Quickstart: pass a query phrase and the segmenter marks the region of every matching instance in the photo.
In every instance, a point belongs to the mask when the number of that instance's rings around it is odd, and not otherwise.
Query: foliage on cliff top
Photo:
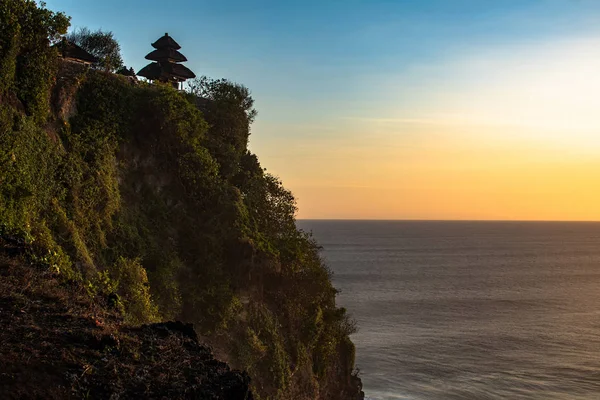
[[[123,63],[121,53],[120,46],[118,42],[114,37],[112,32],[109,32],[100,30],[92,31],[85,27],[82,27],[69,33],[66,37],[68,40],[76,44],[97,58],[98,62],[93,66],[96,68],[114,72],[123,67]]]
[[[65,33],[69,25],[69,18],[63,13],[58,13],[47,10],[42,2],[40,7],[34,0],[13,0],[0,2],[0,93],[6,94],[10,92],[15,95],[22,103],[29,115],[35,115],[38,122],[44,120],[49,110],[48,104],[50,87],[55,76],[56,68],[56,51],[49,47],[50,41],[59,35]]]
[[[358,389],[352,377],[354,347],[347,337],[355,329],[343,309],[337,308],[330,273],[320,259],[316,242],[295,226],[296,201],[279,179],[267,173],[247,147],[250,126],[256,113],[250,93],[244,86],[224,80],[200,79],[192,93],[183,94],[165,85],[134,84],[124,77],[65,63],[56,76],[56,55],[49,50],[47,38],[64,31],[67,17],[34,6],[32,1],[16,0],[11,7],[2,6],[0,28],[19,20],[19,26],[38,25],[38,41],[7,37],[13,31],[3,28],[0,67],[11,73],[0,88],[0,97],[14,100],[0,111],[0,231],[18,234],[32,244],[32,257],[68,280],[83,280],[90,295],[110,298],[132,324],[177,318],[193,323],[205,338],[218,345],[235,366],[249,370],[258,395],[267,398],[350,398]],[[25,93],[17,85],[26,78],[21,60],[36,56],[43,79],[33,80]],[[49,114],[48,99],[55,99],[51,109],[64,111]]]

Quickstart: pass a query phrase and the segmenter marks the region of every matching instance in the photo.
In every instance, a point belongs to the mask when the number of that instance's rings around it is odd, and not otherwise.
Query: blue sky
[[[72,17],[72,25],[112,30],[121,43],[125,62],[138,70],[145,64],[144,55],[150,51],[150,43],[167,31],[180,42],[193,71],[215,77],[225,77],[244,83],[256,93],[257,103],[279,108],[270,118],[284,118],[296,112],[281,97],[294,98],[292,106],[304,102],[337,103],[332,109],[317,107],[308,111],[316,116],[336,114],[345,102],[380,92],[378,76],[398,75],[424,64],[432,64],[456,57],[479,47],[499,45],[516,41],[533,41],[590,29],[599,23],[600,2],[592,0],[532,1],[522,0],[502,0],[358,1],[354,0],[324,1],[140,1],[50,0],[47,5],[52,9],[63,10]],[[271,112],[261,107],[261,114]]]
[[[48,7],[72,15],[72,25],[112,31],[120,42],[126,65],[138,70],[146,64],[144,57],[151,49],[150,44],[167,31],[181,44],[190,68],[199,75],[225,77],[250,87],[259,113],[251,138],[251,147],[269,170],[280,176],[299,197],[300,217],[447,218],[509,218],[520,213],[472,214],[444,210],[433,203],[426,209],[416,207],[456,161],[437,147],[441,142],[466,155],[505,141],[507,134],[498,127],[509,124],[527,126],[529,130],[511,129],[511,148],[525,149],[543,136],[544,147],[549,143],[547,133],[539,133],[544,121],[567,128],[576,113],[581,126],[590,126],[593,112],[585,107],[599,99],[588,94],[590,67],[600,66],[594,54],[600,54],[600,0],[479,0],[359,1],[355,0],[317,1],[142,1],[48,0]],[[380,204],[376,213],[368,194],[380,190],[387,196],[414,197],[414,201]],[[396,183],[392,194],[377,177],[392,174]],[[422,182],[430,182],[425,189],[405,180],[407,174],[416,174]],[[492,167],[479,161],[463,167],[475,172]],[[426,171],[411,163],[418,159],[433,161]],[[494,153],[484,159],[507,160],[514,155]],[[346,208],[338,206],[349,197],[357,200]],[[578,79],[573,90],[572,78],[578,74],[587,76],[585,81]],[[557,143],[570,134],[563,132],[552,137]],[[478,137],[486,138],[485,144],[473,139],[476,124]],[[579,148],[584,148],[588,137],[582,134]],[[527,99],[546,105],[534,108]],[[550,162],[553,153],[538,156]],[[549,91],[556,83],[561,92]]]
[[[590,16],[587,25],[598,23],[592,14],[597,14],[600,4],[593,0],[517,0],[494,0],[352,1],[226,1],[136,1],[52,0],[47,2],[50,8],[65,11],[72,16],[74,26],[100,27],[114,32],[122,43],[126,58],[132,63],[139,62],[136,57],[144,52],[138,48],[160,32],[168,30],[182,41],[187,41],[190,54],[202,56],[195,64],[219,65],[235,60],[253,61],[270,65],[274,62],[314,62],[341,68],[345,62],[350,62],[355,68],[372,67],[383,59],[384,67],[395,61],[426,58],[473,43],[489,43],[570,33],[574,28],[585,29],[582,17]],[[170,10],[164,10],[168,3]]]

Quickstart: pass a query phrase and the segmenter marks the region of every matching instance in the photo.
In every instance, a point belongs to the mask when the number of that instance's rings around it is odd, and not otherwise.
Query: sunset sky
[[[198,75],[228,78],[250,87],[259,113],[252,130],[251,148],[269,171],[279,176],[298,198],[299,218],[403,219],[491,219],[600,220],[600,0],[419,0],[200,1],[47,0],[47,7],[72,16],[72,26],[113,31],[121,45],[125,63],[137,70],[145,65],[151,42],[167,32],[179,42],[191,68]]]

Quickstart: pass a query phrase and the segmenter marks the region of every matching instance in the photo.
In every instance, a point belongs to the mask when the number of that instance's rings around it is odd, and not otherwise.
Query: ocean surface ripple
[[[459,399],[600,399],[600,223],[531,222],[344,221],[301,220],[298,227],[311,232],[323,247],[322,255],[334,273],[334,284],[339,289],[338,304],[347,308],[358,323],[359,331],[352,338],[357,347],[357,361],[368,399],[444,400]]]

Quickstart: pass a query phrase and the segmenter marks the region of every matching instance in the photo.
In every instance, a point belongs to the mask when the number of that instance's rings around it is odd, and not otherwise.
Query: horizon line
[[[600,223],[600,220],[551,220],[531,219],[527,220],[511,219],[393,219],[371,218],[296,218],[296,221],[363,221],[367,222],[371,221],[400,222],[564,222],[573,223],[577,222],[584,223]]]

